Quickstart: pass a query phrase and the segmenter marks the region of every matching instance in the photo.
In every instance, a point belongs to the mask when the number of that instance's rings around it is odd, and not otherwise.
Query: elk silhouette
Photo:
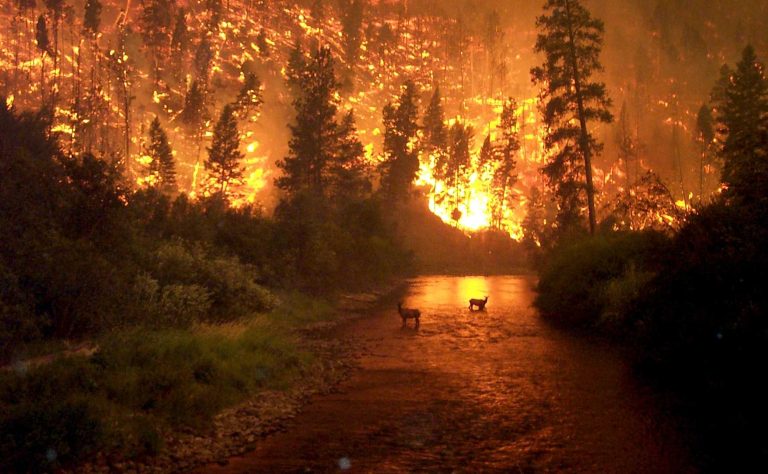
[[[420,324],[420,318],[421,312],[417,309],[411,309],[402,307],[403,302],[398,302],[398,312],[402,319],[402,327],[406,327],[408,319],[415,319],[415,328],[418,328]]]
[[[469,309],[472,310],[476,307],[478,311],[482,311],[484,310],[488,300],[488,296],[484,296],[486,297],[483,299],[474,299],[474,298],[469,300]]]

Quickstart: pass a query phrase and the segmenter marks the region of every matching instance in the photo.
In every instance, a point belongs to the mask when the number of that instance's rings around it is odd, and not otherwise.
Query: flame
[[[310,40],[329,45],[339,66],[337,72],[352,70],[359,79],[354,93],[344,92],[336,95],[340,108],[354,111],[366,159],[374,165],[382,151],[381,106],[395,98],[404,79],[412,79],[420,91],[426,93],[439,83],[447,104],[448,126],[459,121],[474,128],[473,164],[458,195],[434,177],[432,157],[422,154],[415,184],[422,190],[431,211],[445,222],[469,233],[497,226],[517,240],[523,236],[521,224],[525,214],[524,199],[532,187],[544,187],[538,170],[548,157],[544,145],[545,129],[538,114],[538,99],[526,88],[516,93],[518,100],[519,133],[522,148],[516,157],[519,180],[508,192],[519,198],[504,208],[502,215],[494,217],[494,196],[491,189],[492,170],[480,168],[476,160],[485,135],[497,141],[504,98],[477,91],[483,87],[469,87],[457,79],[460,66],[447,56],[444,29],[452,20],[441,18],[428,18],[434,28],[421,28],[416,20],[402,23],[395,17],[369,19],[375,26],[396,25],[392,46],[383,49],[363,39],[355,66],[347,63],[343,49],[341,21],[336,17],[314,18],[308,9],[289,2],[268,2],[256,13],[246,0],[226,1],[222,18],[215,32],[205,32],[207,21],[190,16],[188,24],[192,38],[209,36],[213,53],[210,68],[218,93],[211,95],[211,111],[220,110],[230,91],[237,91],[242,83],[243,64],[258,61],[261,69],[286,77],[287,58],[298,35],[306,48]],[[58,99],[52,129],[74,144],[85,125],[99,129],[111,153],[123,153],[124,114],[122,101],[126,94],[115,85],[115,74],[108,69],[107,62],[133,67],[133,88],[127,92],[134,101],[130,112],[131,156],[125,157],[126,163],[137,163],[128,179],[140,185],[151,185],[157,177],[141,175],[145,158],[138,143],[154,115],[159,115],[176,151],[180,187],[193,198],[200,196],[200,185],[206,178],[202,163],[211,140],[214,120],[206,121],[200,137],[187,134],[176,120],[192,74],[171,82],[169,64],[160,87],[153,87],[146,62],[116,47],[117,26],[107,24],[99,37],[101,56],[92,53],[93,45],[88,41],[70,45],[74,55],[60,54],[56,69],[52,58],[31,48],[15,59],[12,54],[13,46],[22,41],[34,45],[34,28],[22,29],[15,37],[4,26],[0,31],[6,51],[0,51],[0,68],[7,70],[19,69],[24,77],[37,77],[43,65],[48,79],[42,87],[39,80],[21,80],[9,85],[6,104],[29,109],[39,107],[41,94],[56,90]],[[284,107],[291,102],[286,92],[279,90],[266,95],[265,113],[254,113],[240,122],[246,180],[232,205],[239,206],[263,202],[273,190],[274,161],[285,153],[285,140],[271,136],[273,129],[264,125],[264,117],[280,116],[281,110],[267,107]],[[76,76],[78,69],[84,76],[93,66],[102,77],[98,90],[93,92],[93,102],[99,106],[99,115],[88,116],[75,106],[86,90],[89,82]],[[270,55],[265,58],[257,36],[263,28]],[[604,173],[605,180],[615,180],[624,175],[620,169]],[[10,12],[0,11],[2,25],[11,25]],[[686,128],[683,118],[670,118],[668,124]],[[470,48],[474,58],[480,48],[477,37]],[[116,0],[104,0],[111,8],[120,3]],[[522,54],[512,52],[509,57],[520,61]],[[669,102],[658,101],[659,107],[670,108]],[[408,148],[416,149],[417,142],[411,141]],[[264,84],[271,84],[265,71]],[[79,81],[80,89],[71,86]]]

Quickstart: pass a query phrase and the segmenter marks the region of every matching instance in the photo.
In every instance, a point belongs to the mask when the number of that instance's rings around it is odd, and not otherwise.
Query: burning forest
[[[408,142],[420,161],[415,184],[428,207],[445,222],[467,231],[496,227],[519,241],[532,191],[545,192],[548,186],[539,171],[552,151],[545,146],[546,127],[540,116],[539,90],[530,82],[529,70],[538,61],[532,50],[536,9],[526,5],[509,16],[510,6],[450,3],[428,6],[430,2],[309,2],[305,4],[280,1],[86,1],[33,3],[21,1],[5,3],[3,18],[0,91],[17,110],[45,109],[51,114],[52,128],[69,154],[91,153],[119,166],[127,181],[136,187],[157,185],[159,179],[152,147],[152,123],[156,117],[172,149],[174,190],[195,198],[213,193],[204,163],[218,117],[228,103],[236,107],[242,174],[227,189],[231,206],[258,205],[270,212],[280,199],[273,182],[282,174],[276,164],[288,152],[289,124],[295,116],[290,78],[292,62],[308,59],[316,47],[330,48],[339,85],[334,98],[340,111],[352,111],[370,175],[376,181],[381,163],[386,160],[384,106],[396,102],[406,81],[413,83],[418,128]],[[607,30],[621,47],[637,44],[630,52],[608,46],[606,76],[619,75],[608,87],[616,120],[594,131],[606,145],[594,163],[598,205],[602,219],[635,202],[658,199],[641,179],[649,172],[666,187],[675,206],[659,203],[656,217],[621,215],[616,224],[632,228],[675,225],[681,214],[719,193],[712,132],[696,117],[707,96],[693,77],[726,62],[737,45],[718,35],[688,26],[679,33],[673,25],[674,6],[643,7],[629,4],[620,6],[598,5],[610,15],[628,15],[643,19],[625,30],[625,18]],[[430,111],[439,117],[437,136],[425,126]]]
[[[703,471],[753,472],[768,463],[765,436],[752,434],[768,422],[765,389],[753,383],[765,369],[768,324],[764,269],[768,261],[768,80],[766,76],[768,0],[4,0],[0,10],[0,472],[212,471],[243,472],[321,471],[356,468],[366,471],[520,471],[689,472]],[[571,343],[585,332],[609,344]]]

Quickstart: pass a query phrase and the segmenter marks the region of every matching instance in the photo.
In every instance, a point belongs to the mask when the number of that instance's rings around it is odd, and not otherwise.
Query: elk
[[[484,296],[486,297],[483,299],[475,299],[473,298],[469,300],[469,308],[470,310],[474,310],[474,306],[475,308],[476,306],[478,311],[482,311],[484,310],[488,300],[488,296]]]
[[[398,302],[398,312],[402,319],[402,327],[406,327],[407,323],[407,319],[415,319],[415,328],[418,328],[420,324],[420,311],[417,309],[411,309],[402,307],[403,302]]]

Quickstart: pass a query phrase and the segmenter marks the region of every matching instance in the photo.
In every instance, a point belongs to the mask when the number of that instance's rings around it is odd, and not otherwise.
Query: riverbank
[[[242,322],[225,325],[196,326],[188,330],[112,334],[96,342],[100,348],[91,354],[74,354],[36,367],[21,365],[3,374],[1,402],[3,410],[2,431],[11,435],[2,441],[6,466],[11,472],[51,468],[68,472],[168,472],[188,470],[196,466],[221,461],[251,449],[260,438],[281,429],[296,414],[311,395],[330,391],[354,366],[354,348],[349,344],[324,339],[321,334],[350,319],[360,317],[402,286],[402,282],[391,282],[363,293],[341,296],[334,306],[298,295],[287,295],[278,309]]]

